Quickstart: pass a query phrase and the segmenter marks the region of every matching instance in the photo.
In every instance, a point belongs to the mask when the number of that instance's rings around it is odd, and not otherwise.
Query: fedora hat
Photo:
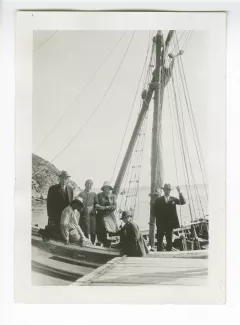
[[[121,220],[125,217],[133,217],[131,212],[127,210],[125,211],[124,212],[123,210],[122,215],[120,219]]]
[[[68,172],[63,170],[62,172],[61,170],[61,174],[60,172],[59,177],[70,178],[71,177],[68,173]]]
[[[113,190],[113,189],[110,182],[109,181],[105,181],[103,184],[103,187],[102,185],[101,189],[103,192],[103,188],[106,187],[110,187],[111,190]]]
[[[162,188],[163,190],[167,190],[171,191],[172,189],[170,184],[169,183],[165,183],[163,187]]]

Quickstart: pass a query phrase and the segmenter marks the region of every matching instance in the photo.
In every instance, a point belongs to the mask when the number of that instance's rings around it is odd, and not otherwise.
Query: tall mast
[[[159,191],[163,185],[163,175],[162,152],[161,138],[162,126],[162,107],[163,103],[164,89],[166,85],[166,78],[165,73],[169,71],[164,66],[165,59],[174,31],[169,32],[165,44],[162,32],[158,31],[155,39],[156,47],[156,59],[154,75],[155,79],[154,105],[153,118],[152,136],[151,159],[151,191],[150,195],[151,197],[150,208],[149,235],[149,243],[151,247],[154,247],[155,229],[155,218],[152,210],[152,206],[157,196],[157,191]],[[171,65],[171,71],[173,66]]]
[[[154,88],[152,88],[152,84],[153,84],[155,80],[154,74],[151,81],[151,82],[148,87],[148,91],[143,91],[142,96],[143,101],[141,109],[130,140],[127,150],[120,169],[113,189],[113,193],[117,196],[118,196],[124,177],[125,174],[133,152],[136,142],[141,130],[142,124],[143,126],[144,119],[149,108],[149,105],[151,101],[154,90]]]

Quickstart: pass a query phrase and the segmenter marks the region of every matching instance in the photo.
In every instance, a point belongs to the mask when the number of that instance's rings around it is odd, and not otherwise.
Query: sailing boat
[[[165,40],[162,31],[157,31],[152,39],[150,59],[146,66],[144,88],[141,95],[141,105],[137,120],[128,146],[120,168],[115,181],[113,192],[118,200],[118,209],[116,215],[119,216],[122,210],[131,210],[135,219],[137,215],[137,206],[139,195],[139,184],[147,122],[151,102],[154,101],[153,115],[151,157],[151,175],[149,221],[149,229],[142,231],[144,237],[148,242],[150,248],[153,252],[156,246],[155,237],[155,218],[151,209],[155,200],[160,195],[163,184],[163,152],[162,148],[163,106],[165,92],[169,93],[171,114],[178,137],[178,147],[180,148],[190,219],[189,223],[184,225],[181,220],[181,227],[174,230],[174,251],[170,253],[161,252],[162,256],[166,255],[171,257],[184,255],[206,257],[203,251],[207,249],[209,237],[208,232],[208,221],[199,192],[191,163],[185,126],[185,120],[181,100],[180,92],[182,92],[186,101],[185,105],[191,126],[192,138],[194,142],[204,186],[205,195],[207,199],[207,189],[203,158],[194,115],[192,110],[183,63],[181,57],[184,53],[180,47],[176,31],[170,30]],[[58,262],[69,261],[70,265],[78,263],[85,266],[96,267],[119,255],[119,251],[113,247],[109,248],[90,246],[82,247],[72,244],[68,246],[56,241],[51,240],[47,243],[43,242],[39,236],[37,227],[32,227],[32,245],[36,249],[52,253],[58,256]],[[68,276],[69,271],[61,270],[59,272]],[[175,45],[170,53],[170,48],[175,37]],[[177,146],[177,140],[173,138],[173,148]],[[32,261],[35,266],[37,262]],[[58,267],[61,269],[61,262]],[[47,269],[52,266],[47,265]],[[176,163],[176,154],[174,154]]]

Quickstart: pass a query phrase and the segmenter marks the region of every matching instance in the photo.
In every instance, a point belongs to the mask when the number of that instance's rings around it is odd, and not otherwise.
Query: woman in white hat
[[[98,194],[98,203],[100,203],[96,205],[97,211],[97,232],[98,240],[106,247],[110,247],[111,242],[108,238],[107,232],[116,232],[118,229],[116,219],[114,213],[116,209],[116,198],[114,194],[111,193],[113,189],[110,183],[111,182],[105,181],[101,189],[103,191]]]
[[[80,213],[83,207],[83,202],[82,198],[78,198],[80,197],[74,199],[70,205],[64,209],[61,215],[61,219],[60,226],[62,236],[65,243],[68,244],[69,242],[74,243],[79,242],[81,241],[83,245],[89,242],[87,241],[91,242],[84,236],[84,234],[79,225]]]

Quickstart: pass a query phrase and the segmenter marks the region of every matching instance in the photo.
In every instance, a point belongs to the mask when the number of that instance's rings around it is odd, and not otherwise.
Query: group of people
[[[124,226],[119,229],[114,212],[117,207],[115,194],[111,193],[113,189],[109,181],[104,183],[99,194],[92,191],[93,181],[89,179],[85,182],[85,189],[74,197],[72,188],[68,181],[70,176],[66,171],[62,171],[59,177],[59,183],[50,187],[48,193],[47,202],[48,224],[42,232],[43,239],[47,240],[51,238],[61,240],[68,244],[69,242],[74,243],[78,242],[84,244],[88,243],[93,245],[97,242],[105,247],[111,247],[112,238],[120,236],[120,248],[125,255],[132,256],[145,256],[148,252],[148,248],[138,227],[134,221],[131,212],[127,211],[123,211],[121,216]],[[179,227],[176,204],[185,204],[185,200],[178,186],[179,198],[180,199],[170,196],[171,188],[170,184],[165,184],[163,188],[164,196],[159,196],[151,207],[156,219],[158,251],[162,251],[163,238],[165,234],[166,238],[168,251],[172,250],[172,239],[173,229]]]

